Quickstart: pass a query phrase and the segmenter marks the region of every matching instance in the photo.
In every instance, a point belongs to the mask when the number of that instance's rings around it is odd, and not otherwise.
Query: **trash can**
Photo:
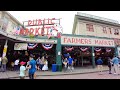
[[[57,71],[62,71],[62,65],[61,64],[57,64]]]
[[[57,70],[57,64],[52,64],[52,72],[56,72]]]

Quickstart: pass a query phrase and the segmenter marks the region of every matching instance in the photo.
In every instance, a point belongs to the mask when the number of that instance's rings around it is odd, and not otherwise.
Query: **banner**
[[[14,50],[27,50],[27,45],[28,47],[27,43],[15,43],[14,48]]]
[[[65,50],[67,51],[71,51],[75,48],[71,47],[65,47]]]
[[[52,48],[53,46],[53,44],[42,44],[42,47],[46,50],[48,50]]]
[[[33,43],[28,43],[28,47],[27,45],[28,49],[33,49],[39,44]]]
[[[97,46],[95,47],[99,46],[110,47],[115,47],[115,45],[114,40],[110,39],[103,39],[97,38],[83,37],[79,37],[75,36],[77,37],[72,36],[68,36],[70,35],[66,36],[68,35],[64,36],[62,34],[61,39],[61,44],[64,45],[76,45],[89,46]]]
[[[89,49],[86,47],[79,47],[81,51],[85,52],[86,51]]]
[[[106,52],[111,52],[111,48],[106,48]]]
[[[96,48],[98,47],[94,48],[94,49],[96,52],[100,52],[101,50],[101,48]]]

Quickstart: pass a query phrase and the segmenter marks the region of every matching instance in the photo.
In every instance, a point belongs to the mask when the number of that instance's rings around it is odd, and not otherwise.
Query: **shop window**
[[[86,24],[86,27],[87,31],[94,32],[94,29],[92,24]]]
[[[106,27],[103,27],[103,33],[107,34],[107,32]]]
[[[111,28],[109,28],[109,31],[111,35],[112,33]]]
[[[117,29],[114,30],[114,35],[119,35],[119,30]]]

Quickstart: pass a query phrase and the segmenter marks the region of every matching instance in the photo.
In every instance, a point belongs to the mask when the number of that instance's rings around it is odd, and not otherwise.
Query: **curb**
[[[57,74],[52,75],[54,74],[44,75],[36,75],[36,77],[41,76],[58,76],[67,75],[71,75],[84,74],[95,73],[100,71],[92,71],[90,72],[82,72],[70,73]],[[14,78],[12,79],[16,78],[19,78],[19,76],[15,76],[15,77],[2,78],[0,79],[9,79]],[[109,70],[103,70],[103,72],[107,71]],[[25,76],[28,77],[30,76]]]

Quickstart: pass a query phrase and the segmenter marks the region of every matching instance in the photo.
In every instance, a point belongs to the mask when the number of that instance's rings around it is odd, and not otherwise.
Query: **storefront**
[[[15,59],[20,58],[21,58],[21,62],[22,61],[26,58],[22,56],[26,56],[25,55],[29,56],[29,54],[33,54],[37,56],[40,55],[40,56],[45,55],[49,56],[52,58],[48,61],[52,61],[51,65],[52,63],[61,64],[61,48],[60,39],[62,31],[60,24],[60,19],[59,19],[51,18],[53,19],[48,19],[40,20],[42,19],[37,20],[36,24],[33,27],[32,22],[36,23],[33,21],[35,20],[28,20],[27,25],[28,23],[29,27],[23,28],[22,26],[16,26],[12,29],[11,30],[7,29],[8,28],[12,28],[6,26],[6,31],[5,29],[4,31],[2,27],[1,26],[0,33],[0,37],[1,35],[0,42],[0,50],[1,56],[7,56],[9,60],[9,62],[11,61],[15,61]],[[10,58],[13,57],[15,58]]]
[[[90,37],[86,36],[78,35],[62,35],[61,39],[61,43],[63,47],[62,47],[64,50],[65,51],[61,53],[63,54],[67,52],[71,54],[72,57],[76,59],[77,56],[79,60],[80,59],[79,63],[83,64],[82,65],[82,67],[85,63],[89,63],[88,64],[93,66],[94,68],[95,66],[95,62],[98,57],[102,57],[105,60],[105,58],[109,57],[113,57],[113,56],[115,53],[115,46],[114,41],[113,39],[103,38]],[[74,55],[78,52],[79,52],[78,55]],[[105,63],[106,65],[106,61],[103,61],[105,62],[104,65]]]

